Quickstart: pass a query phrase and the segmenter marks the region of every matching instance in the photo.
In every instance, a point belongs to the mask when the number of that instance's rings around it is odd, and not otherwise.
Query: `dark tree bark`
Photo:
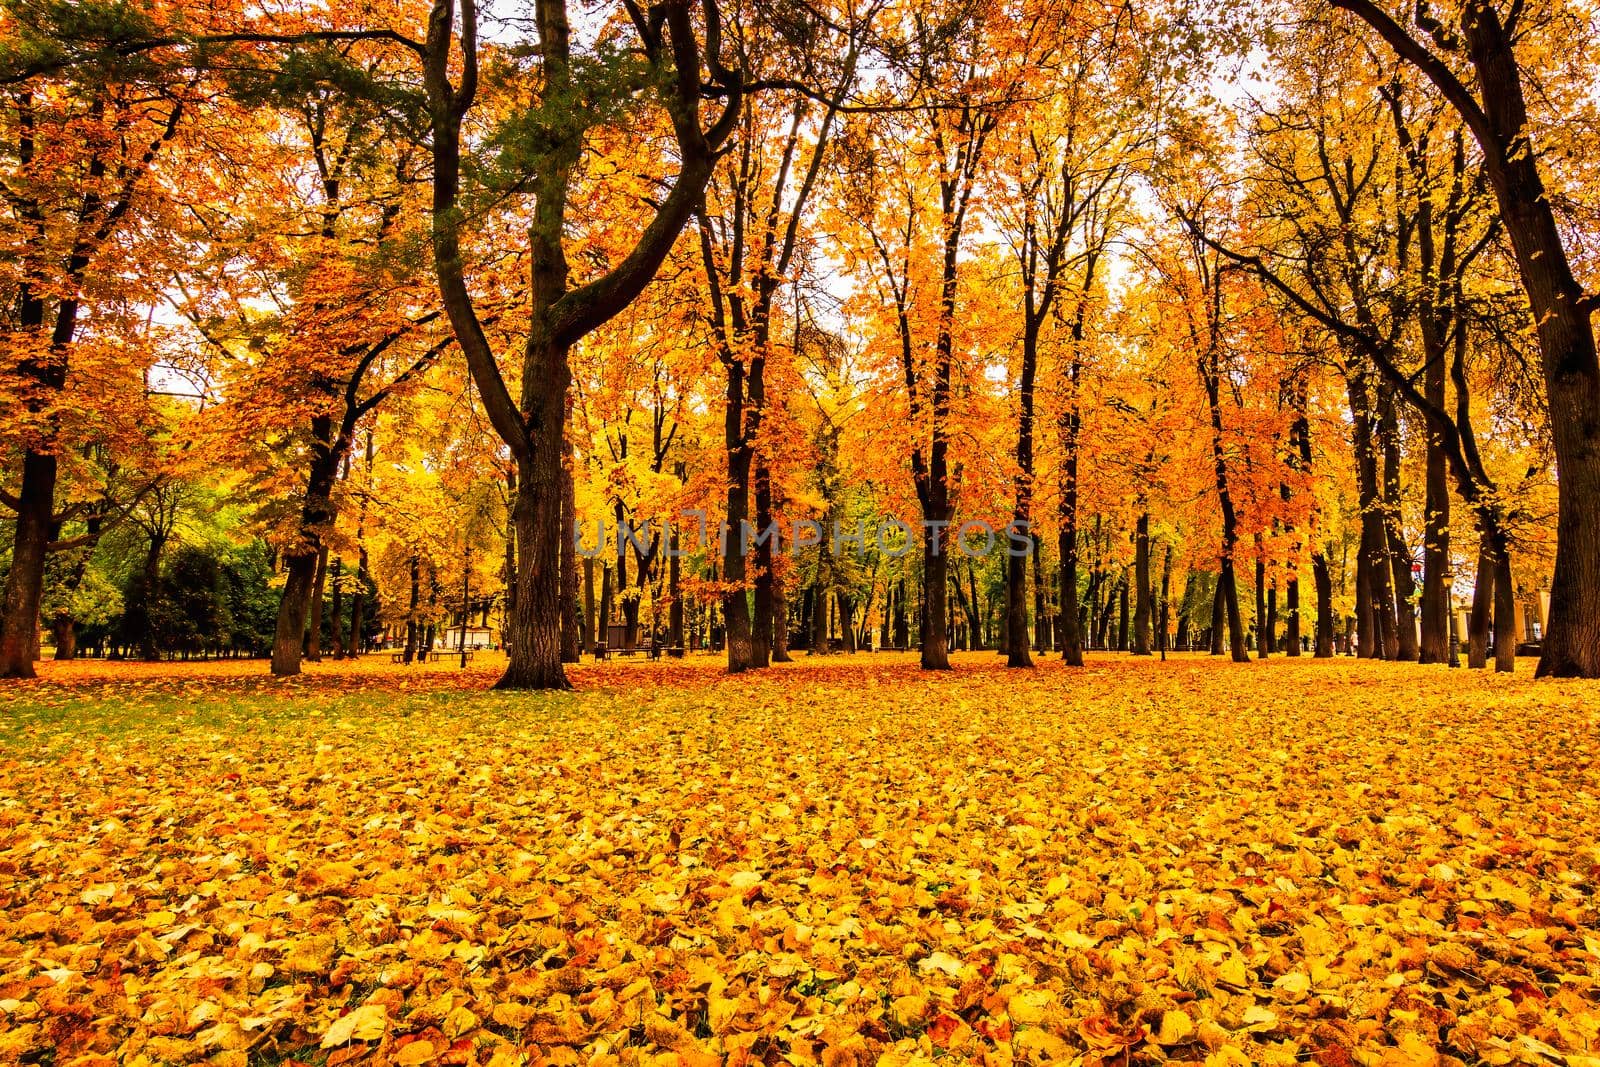
[[[1224,651],[1225,624],[1225,591],[1221,572],[1219,568],[1218,579],[1213,591],[1209,636],[1209,646],[1208,651],[1210,655],[1221,655]]]
[[[417,617],[420,600],[420,559],[413,554],[409,564],[410,588],[409,604],[406,622],[406,641],[403,653],[403,662],[409,665],[415,662],[420,649],[421,626]]]
[[[151,533],[141,569],[144,623],[140,630],[138,644],[140,658],[148,662],[159,658],[155,625],[152,613],[158,603],[161,593],[160,562],[169,535],[163,529]]]
[[[335,557],[332,563],[331,628],[331,648],[334,660],[342,660],[346,658],[346,650],[344,634],[344,608],[342,584],[342,559]]]
[[[1491,616],[1495,599],[1495,587],[1497,564],[1493,538],[1486,531],[1480,531],[1480,545],[1468,625],[1468,667],[1474,669],[1481,669],[1487,665]]]
[[[1031,554],[1033,566],[1034,606],[1034,651],[1042,655],[1052,648],[1052,638],[1049,585],[1042,559],[1043,553],[1041,540],[1037,534],[1031,534],[1032,547]]]
[[[570,440],[564,436],[560,478],[561,486],[561,661],[566,664],[579,662],[582,644],[581,625],[579,614],[579,583],[576,544],[576,523],[575,486],[572,468],[572,449]]]
[[[583,600],[580,631],[582,651],[593,653],[598,643],[595,626],[595,609],[594,558],[586,555],[583,559]],[[674,565],[673,595],[676,596],[676,569]]]
[[[1379,390],[1379,432],[1383,459],[1382,474],[1383,524],[1386,547],[1393,582],[1396,620],[1396,659],[1415,663],[1419,657],[1419,638],[1412,598],[1416,589],[1411,570],[1411,553],[1402,536],[1399,511],[1401,502],[1401,473],[1398,416],[1392,390],[1386,387]]]
[[[335,516],[332,494],[339,465],[350,442],[348,435],[341,432],[336,438],[331,417],[319,414],[312,422],[312,453],[299,520],[299,542],[284,552],[285,583],[279,609],[272,653],[271,672],[279,677],[299,674],[305,643],[305,633],[322,552],[321,533]]]
[[[311,662],[320,662],[327,569],[328,549],[325,544],[319,547],[313,584],[307,631],[305,641],[305,658]]]
[[[434,0],[422,53],[431,131],[433,258],[443,304],[494,429],[510,448],[519,475],[513,515],[518,547],[517,596],[507,624],[510,662],[497,687],[517,689],[569,688],[561,660],[561,472],[571,345],[625,309],[648,284],[702,198],[719,147],[731,131],[743,104],[740,76],[720,65],[720,15],[713,0],[706,1],[705,49],[700,46],[688,0],[665,0],[638,27],[644,56],[658,74],[678,148],[679,170],[632,249],[599,278],[571,289],[564,243],[570,186],[582,152],[583,123],[561,125],[543,148],[527,184],[536,204],[529,223],[531,323],[523,348],[520,401],[512,398],[465,281],[459,204],[462,124],[475,100],[478,74],[477,11],[473,2]],[[535,0],[545,107],[570,108],[575,99],[566,0]],[[701,126],[702,63],[717,83],[724,110],[708,130]],[[452,54],[459,56],[459,79],[452,82]]]
[[[1575,277],[1540,171],[1513,36],[1495,5],[1487,0],[1468,0],[1460,7],[1459,32],[1427,22],[1423,27],[1446,52],[1462,52],[1473,70],[1477,94],[1454,74],[1449,65],[1370,0],[1333,0],[1372,26],[1403,60],[1419,70],[1459,114],[1478,143],[1512,248],[1537,331],[1558,472],[1557,550],[1547,633],[1543,639],[1538,675],[1600,678],[1600,365],[1591,318],[1597,306],[1596,294],[1585,294]]]
[[[1145,511],[1140,513],[1136,522],[1135,545],[1135,601],[1133,635],[1131,650],[1134,655],[1152,655],[1152,597],[1150,563],[1149,513]]]
[[[1118,581],[1116,648],[1119,652],[1129,651],[1130,629],[1130,586],[1128,575],[1125,570]]]
[[[789,653],[789,633],[787,584],[781,575],[775,575],[772,583],[773,603],[773,632],[771,661],[775,663],[791,662],[792,658]]]

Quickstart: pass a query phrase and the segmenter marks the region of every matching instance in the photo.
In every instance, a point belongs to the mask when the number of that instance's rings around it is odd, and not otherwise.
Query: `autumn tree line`
[[[412,658],[444,631],[495,620],[510,655],[503,688],[565,688],[565,664],[603,644],[723,647],[733,672],[835,648],[916,647],[924,668],[947,669],[952,647],[994,647],[1019,669],[1048,652],[1080,665],[1085,647],[1378,658],[1513,668],[1519,601],[1541,610],[1540,675],[1600,677],[1600,374],[1594,331],[1600,88],[1586,62],[1600,33],[1590,10],[1558,0],[1129,5],[1118,0],[663,0],[570,9],[565,0],[427,0],[327,6],[108,0],[62,5],[6,0],[0,7],[0,304],[5,589],[0,676],[31,677],[44,635],[67,658],[81,633],[124,654],[270,652],[273,673],[296,674],[306,657],[357,655],[385,636]],[[923,536],[895,548],[739,532],[849,529],[891,515],[921,530],[987,523],[1033,548],[972,554]],[[593,544],[597,520],[652,534]],[[690,515],[733,536],[691,536]]]

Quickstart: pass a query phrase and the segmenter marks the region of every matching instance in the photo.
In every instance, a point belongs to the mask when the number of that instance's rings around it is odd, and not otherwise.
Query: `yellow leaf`
[[[381,1004],[364,1004],[335,1021],[323,1036],[321,1047],[325,1049],[345,1044],[351,1041],[374,1041],[382,1038],[387,1026],[387,1008]]]
[[[1180,1009],[1163,1012],[1156,1040],[1163,1045],[1174,1045],[1184,1043],[1194,1033],[1194,1022],[1188,1014]]]

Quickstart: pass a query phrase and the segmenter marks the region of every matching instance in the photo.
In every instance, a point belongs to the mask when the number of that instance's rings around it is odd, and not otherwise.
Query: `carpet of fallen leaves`
[[[264,679],[262,664],[47,665],[42,680],[0,690],[0,1062],[253,1064],[814,1063],[1600,1064],[1599,784],[1594,757],[1600,686],[1403,665],[1287,660],[1240,666],[1185,655],[1165,663],[1104,656],[1083,670],[1006,671],[978,653],[929,678],[904,655],[835,657],[727,680],[711,659],[579,667],[575,695],[486,693],[496,665],[323,664],[291,683]]]

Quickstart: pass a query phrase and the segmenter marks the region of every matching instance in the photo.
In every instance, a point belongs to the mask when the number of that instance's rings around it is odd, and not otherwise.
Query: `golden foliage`
[[[927,680],[906,656],[883,655],[724,679],[711,659],[578,667],[581,694],[508,696],[477,691],[495,670],[316,665],[291,684],[225,665],[47,665],[42,682],[7,690],[0,744],[0,867],[8,880],[0,922],[0,1057],[71,1062],[568,1063],[1164,1062],[1373,1064],[1597,1062],[1595,873],[1592,685],[1372,663],[1281,660],[1240,671],[1191,655],[1140,664],[1105,657],[1072,674],[1053,662],[1020,678],[973,653],[958,673]]]

